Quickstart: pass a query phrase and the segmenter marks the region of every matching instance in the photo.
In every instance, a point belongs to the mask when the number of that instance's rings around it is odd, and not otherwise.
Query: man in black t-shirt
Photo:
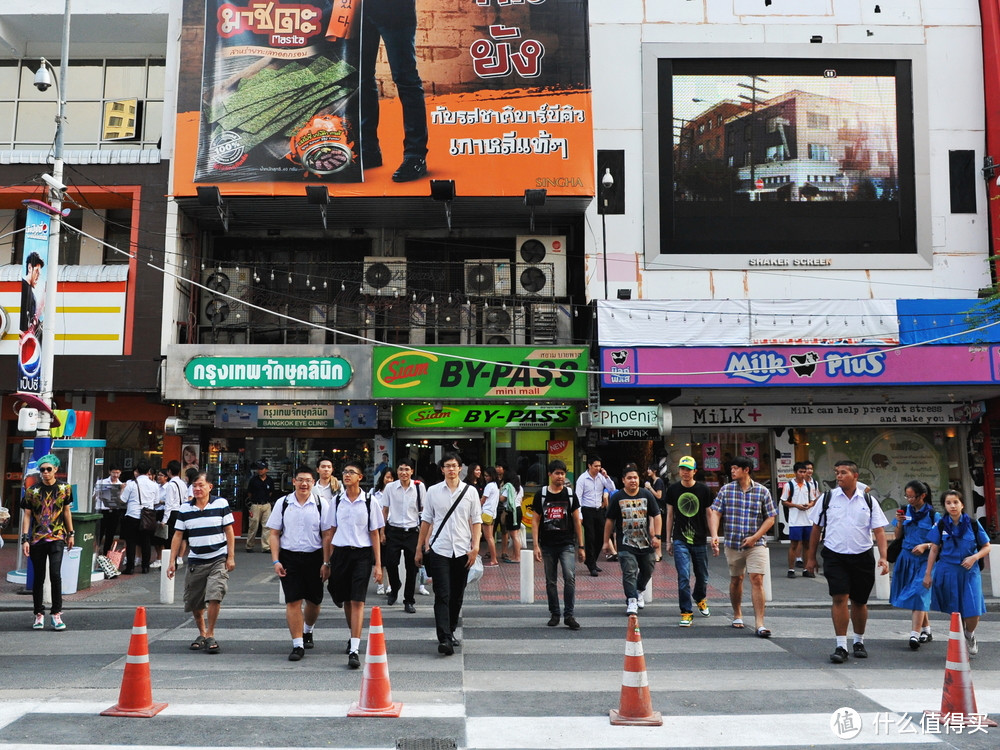
[[[665,533],[667,548],[665,553],[673,555],[678,578],[679,607],[681,612],[680,627],[689,627],[693,621],[694,602],[703,617],[711,616],[707,601],[708,567],[707,537],[708,533],[707,511],[714,500],[711,491],[704,483],[694,481],[696,462],[692,456],[683,456],[678,463],[680,481],[670,485],[665,492],[666,518]],[[695,583],[693,597],[690,582],[693,561]]]
[[[575,558],[584,561],[585,553],[580,502],[566,482],[566,464],[560,460],[556,459],[549,462],[547,468],[549,483],[536,493],[532,506],[535,542],[534,549],[535,562],[544,562],[547,598],[550,615],[548,626],[557,626],[560,620],[560,610],[557,582],[558,565],[562,565],[564,602],[564,623],[572,630],[579,630],[580,626],[574,617],[575,595]]]
[[[268,476],[268,465],[265,459],[251,465],[258,474],[249,480],[247,487],[247,501],[249,520],[246,542],[246,552],[253,552],[258,525],[261,530],[261,546],[264,553],[270,553],[270,537],[267,525],[276,491],[274,479]]]
[[[639,487],[639,470],[635,464],[627,464],[622,477],[624,488],[614,493],[609,500],[604,533],[604,550],[611,550],[611,535],[614,530],[618,542],[618,554],[622,573],[623,587],[627,603],[626,615],[636,614],[644,605],[642,593],[651,579],[655,563],[655,553],[660,547],[661,512],[655,498],[650,491]]]

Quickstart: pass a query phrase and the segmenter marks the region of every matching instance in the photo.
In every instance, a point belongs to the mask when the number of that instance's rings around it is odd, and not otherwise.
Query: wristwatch
[[[584,545],[580,545],[579,544],[578,549],[584,550],[585,548],[585,546]]]
[[[329,561],[325,561],[324,563],[323,561],[323,566],[328,567],[332,567],[332,563]]]

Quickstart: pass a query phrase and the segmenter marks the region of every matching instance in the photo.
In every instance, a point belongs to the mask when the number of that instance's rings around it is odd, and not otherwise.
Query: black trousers
[[[405,567],[406,577],[403,599],[404,603],[413,604],[415,592],[418,569],[414,559],[419,535],[419,527],[409,530],[392,526],[386,526],[385,558],[382,565],[387,568],[389,580],[393,592],[398,592],[401,584],[399,573],[399,560],[402,553]]]
[[[134,571],[135,555],[137,542],[140,547],[142,558],[142,571],[148,571],[151,561],[151,534],[141,530],[140,519],[123,516],[122,521],[122,534],[126,541],[125,558],[125,568],[123,573],[131,575]]]
[[[583,507],[582,512],[582,523],[585,539],[584,543],[586,556],[585,563],[588,569],[592,571],[596,568],[602,548],[606,514],[604,508],[593,508]]]
[[[106,509],[101,511],[102,518],[101,522],[102,554],[106,556],[113,545],[115,536],[118,531],[123,510],[119,509]]]
[[[29,547],[29,556],[32,564],[34,577],[32,590],[34,614],[44,614],[43,595],[43,589],[46,576],[46,565],[48,565],[48,573],[50,581],[52,602],[51,613],[58,614],[62,612],[62,591],[61,566],[66,545],[64,541],[49,541],[35,543]]]
[[[432,577],[435,598],[434,609],[438,643],[446,642],[456,629],[464,598],[464,594],[468,578],[467,562],[468,558],[465,554],[454,558],[442,556],[430,550],[424,555],[424,563],[428,576]]]

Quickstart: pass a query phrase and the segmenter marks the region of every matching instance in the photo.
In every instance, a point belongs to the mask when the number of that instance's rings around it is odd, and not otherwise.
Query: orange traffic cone
[[[663,722],[661,714],[652,710],[645,663],[637,615],[629,615],[624,666],[619,710],[610,709],[610,724],[618,726],[661,726]]]
[[[152,699],[145,608],[140,606],[136,610],[118,703],[114,706],[102,712],[101,715],[106,716],[147,718],[156,715],[166,707],[168,703],[153,703]]]
[[[941,708],[940,712],[928,710],[924,714],[940,717],[940,723],[955,726],[981,726],[996,727],[997,723],[978,712],[972,681],[963,624],[959,613],[953,611],[948,647]]]
[[[360,700],[352,704],[347,715],[351,717],[400,717],[402,703],[393,703],[392,699],[382,619],[380,607],[373,606],[371,613],[364,671],[361,688]]]

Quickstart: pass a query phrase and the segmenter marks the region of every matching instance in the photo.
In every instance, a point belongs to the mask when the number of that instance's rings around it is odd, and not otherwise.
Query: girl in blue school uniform
[[[931,592],[931,607],[943,613],[959,612],[963,619],[969,655],[979,653],[975,632],[980,618],[986,611],[978,562],[990,552],[989,538],[978,522],[965,513],[962,494],[950,489],[941,495],[946,514],[928,536],[931,548],[923,583]]]
[[[921,644],[933,640],[928,615],[931,605],[931,591],[922,584],[931,545],[929,536],[943,516],[934,511],[930,488],[922,481],[912,480],[903,488],[908,505],[897,510],[894,522],[897,527],[897,534],[903,534],[902,549],[894,565],[891,586],[890,602],[894,607],[911,610],[911,630],[908,642],[911,650],[917,650]]]

